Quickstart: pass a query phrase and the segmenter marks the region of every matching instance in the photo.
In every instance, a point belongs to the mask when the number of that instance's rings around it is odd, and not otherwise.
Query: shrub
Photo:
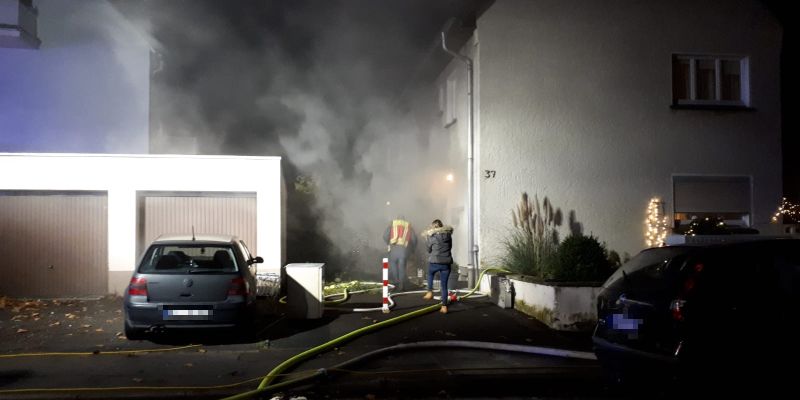
[[[532,236],[523,231],[515,229],[503,240],[502,244],[504,248],[503,254],[500,258],[500,264],[510,271],[520,274],[527,275],[538,276],[539,272],[537,267],[536,258]]]
[[[512,213],[513,228],[503,242],[504,251],[498,262],[512,272],[541,278],[543,270],[549,269],[554,259],[558,244],[555,226],[555,213],[548,199],[544,199],[543,207],[536,196],[532,202],[526,193],[523,193],[520,203]]]
[[[613,271],[607,256],[605,246],[598,241],[594,236],[570,235],[559,245],[555,260],[543,276],[548,280],[566,282],[585,282],[604,281]]]

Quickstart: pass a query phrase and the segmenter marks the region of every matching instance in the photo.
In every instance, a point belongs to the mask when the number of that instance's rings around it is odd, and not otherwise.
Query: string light
[[[650,199],[647,209],[647,217],[645,221],[645,242],[648,247],[659,247],[664,246],[666,237],[669,231],[668,224],[668,219],[664,214],[661,200],[657,196]]]
[[[781,216],[782,216],[784,220],[789,219],[793,221],[797,221],[800,217],[800,205],[791,202],[784,197],[778,209],[772,218],[772,223],[778,223]]]

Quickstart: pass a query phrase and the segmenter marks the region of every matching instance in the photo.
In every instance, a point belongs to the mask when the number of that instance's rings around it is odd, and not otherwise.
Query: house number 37
[[[494,170],[485,170],[485,178],[494,178],[496,175],[496,171]]]

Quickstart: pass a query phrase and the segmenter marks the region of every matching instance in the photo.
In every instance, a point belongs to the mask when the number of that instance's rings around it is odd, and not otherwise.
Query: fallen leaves
[[[23,328],[18,328],[20,329],[17,329],[16,333],[21,334],[21,333],[25,333],[29,332],[28,330]]]
[[[184,367],[190,368],[194,367],[194,364],[192,363],[186,363],[185,362]]]
[[[74,319],[76,319],[78,316],[75,314],[71,313],[67,313],[63,315],[65,316],[64,317],[71,320]]]
[[[49,327],[53,327],[58,326],[62,323],[60,321],[56,321],[56,322],[49,324]]]

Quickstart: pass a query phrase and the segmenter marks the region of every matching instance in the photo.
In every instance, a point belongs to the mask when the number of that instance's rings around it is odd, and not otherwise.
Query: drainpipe
[[[441,40],[443,50],[463,62],[464,62],[467,68],[468,84],[467,92],[468,100],[468,124],[467,128],[468,132],[467,149],[468,165],[467,169],[468,183],[468,200],[467,204],[468,236],[468,287],[474,287],[476,284],[475,279],[477,275],[478,257],[478,248],[474,241],[474,160],[473,156],[474,146],[474,137],[473,116],[474,112],[473,79],[473,59],[448,49],[446,42],[445,28],[441,33]]]

